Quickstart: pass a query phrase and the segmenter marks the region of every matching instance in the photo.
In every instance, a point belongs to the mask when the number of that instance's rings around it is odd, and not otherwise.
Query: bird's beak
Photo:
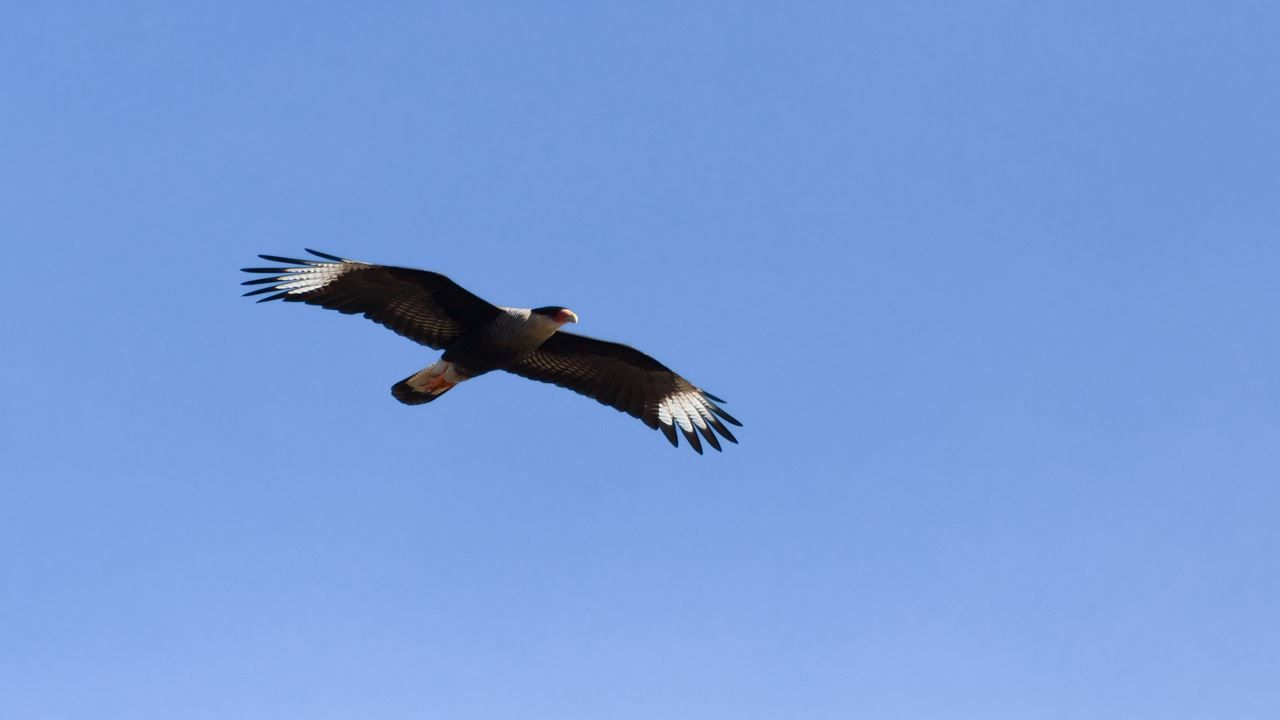
[[[564,309],[558,313],[557,319],[561,324],[570,323],[578,323],[578,316],[572,310]]]

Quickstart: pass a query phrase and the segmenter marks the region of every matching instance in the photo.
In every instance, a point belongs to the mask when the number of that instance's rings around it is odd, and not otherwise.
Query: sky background
[[[1280,13],[1270,2],[1072,2],[696,3],[8,3],[0,13],[0,228],[6,262],[0,302],[0,716],[7,718],[1126,718],[1276,718],[1280,713]],[[375,262],[433,268],[500,305],[569,305],[582,317],[575,332],[634,344],[728,401],[742,443],[701,458],[627,417],[560,389],[494,373],[427,407],[400,406],[387,389],[437,355],[369,322],[314,308],[243,300],[238,268],[306,247]]]

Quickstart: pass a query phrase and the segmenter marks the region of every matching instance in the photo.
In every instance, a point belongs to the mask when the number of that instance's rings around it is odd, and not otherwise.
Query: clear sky
[[[7,3],[0,13],[0,231],[7,261],[0,293],[0,716],[7,718],[614,718],[1277,718],[1280,709],[1280,10],[1271,2],[1073,2],[693,3]],[[304,248],[441,271],[497,304],[571,306],[581,333],[635,344],[722,398],[744,423],[739,444],[701,458],[627,417],[561,389],[494,373],[426,407],[400,406],[388,389],[437,355],[367,321],[314,308],[243,300],[238,268]]]

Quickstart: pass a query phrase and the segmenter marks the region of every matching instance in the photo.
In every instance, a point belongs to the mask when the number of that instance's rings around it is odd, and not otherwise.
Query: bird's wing
[[[410,339],[436,349],[444,348],[455,338],[497,316],[500,310],[441,274],[422,270],[372,264],[341,258],[307,249],[323,261],[293,259],[267,255],[259,256],[272,262],[285,263],[290,267],[244,268],[245,272],[264,273],[270,276],[247,281],[245,285],[264,284],[268,286],[245,293],[249,295],[273,293],[258,301],[283,300],[309,303],[349,314],[358,313]]]
[[[640,419],[651,428],[660,429],[673,445],[678,445],[677,426],[694,450],[702,454],[699,432],[714,449],[721,450],[716,432],[731,442],[738,442],[723,423],[742,425],[715,403],[724,401],[698,388],[651,357],[628,346],[558,331],[536,350],[505,369],[520,376],[565,387]]]

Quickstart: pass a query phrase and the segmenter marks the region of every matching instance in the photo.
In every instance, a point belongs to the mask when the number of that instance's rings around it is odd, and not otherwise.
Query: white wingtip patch
[[[669,426],[673,424],[673,419],[667,403],[665,400],[659,403],[657,410],[658,419],[661,423]]]
[[[688,394],[680,394],[679,398],[685,410],[686,416],[692,420],[694,425],[701,429],[706,429],[707,425],[701,414],[701,409],[700,404],[695,402]]]
[[[340,263],[316,263],[304,267],[288,268],[285,275],[280,276],[279,280],[283,281],[277,288],[292,295],[309,293],[323,288],[348,271],[347,265]]]
[[[710,407],[702,397],[695,392],[682,392],[663,398],[657,406],[657,419],[663,424],[670,426],[677,425],[686,432],[692,431],[696,427],[705,431],[710,425],[708,421],[714,418]]]

